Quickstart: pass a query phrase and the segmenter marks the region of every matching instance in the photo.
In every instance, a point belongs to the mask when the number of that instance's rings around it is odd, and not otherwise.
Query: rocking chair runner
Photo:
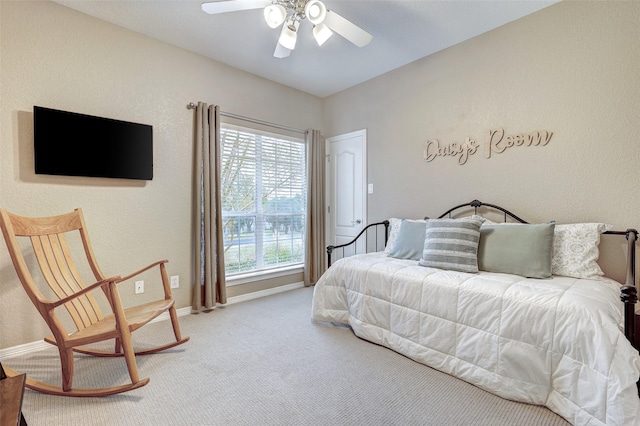
[[[92,249],[81,209],[58,216],[39,218],[22,217],[0,209],[0,225],[13,263],[23,287],[54,335],[45,337],[45,341],[58,346],[62,370],[62,387],[31,379],[27,374],[26,387],[49,394],[65,396],[83,396],[90,397],[111,395],[142,387],[149,382],[149,378],[139,379],[135,355],[149,354],[185,343],[190,338],[181,336],[179,325],[165,265],[166,260],[157,261],[129,275],[107,277],[101,272]],[[73,351],[98,356],[124,356],[131,382],[125,385],[95,389],[77,389],[72,387],[74,368]],[[164,299],[128,308],[123,308],[117,285],[157,266],[159,270],[164,290]],[[175,342],[137,352],[133,348],[130,334],[166,311],[169,312],[175,338]],[[58,300],[48,300],[37,286],[25,262],[17,237],[28,237],[45,281],[56,296]],[[73,260],[65,234],[79,231],[87,261],[97,281],[89,286],[85,285]],[[108,315],[103,315],[92,293],[99,289],[104,292],[112,313]],[[66,330],[56,311],[62,307],[66,309],[78,330],[72,331]],[[105,341],[115,339],[114,352],[95,349],[84,345]],[[8,377],[19,374],[5,366]]]

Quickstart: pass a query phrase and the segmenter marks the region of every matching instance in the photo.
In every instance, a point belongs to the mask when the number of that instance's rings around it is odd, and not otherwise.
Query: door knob
[[[362,221],[360,219],[356,219],[358,220],[352,221],[352,224],[360,224]]]

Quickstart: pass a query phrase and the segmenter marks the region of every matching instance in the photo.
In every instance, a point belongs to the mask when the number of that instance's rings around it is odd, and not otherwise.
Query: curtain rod
[[[306,134],[305,130],[294,128],[265,121],[244,116],[228,112],[220,111],[220,115],[226,117],[233,118],[267,126],[283,130]],[[196,109],[197,105],[192,102],[187,105],[187,109]]]

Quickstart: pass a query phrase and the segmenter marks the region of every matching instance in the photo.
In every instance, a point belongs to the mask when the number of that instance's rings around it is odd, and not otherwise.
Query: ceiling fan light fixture
[[[264,10],[264,14],[265,20],[267,24],[270,28],[275,28],[282,24],[285,20],[287,15],[286,9],[282,5],[278,4],[273,4],[268,6]]]
[[[276,43],[276,48],[273,56],[280,59],[285,58],[290,56],[291,51],[283,46],[279,43]]]
[[[211,0],[202,3],[203,11],[210,14],[219,14],[236,11],[262,9],[266,23],[272,28],[282,27],[280,31],[274,54],[276,58],[287,58],[295,48],[297,41],[297,32],[301,22],[307,19],[313,26],[313,36],[320,47],[335,33],[339,35],[358,47],[363,47],[370,43],[373,36],[353,23],[332,10],[328,9],[322,0]]]
[[[334,34],[325,24],[321,23],[314,26],[312,32],[313,30],[313,35],[318,45],[321,46]]]
[[[305,15],[312,24],[317,25],[323,22],[326,16],[327,12],[326,6],[319,0],[311,0],[306,3],[305,8]]]
[[[283,26],[279,39],[278,43],[289,50],[293,50],[295,47],[297,39],[297,33],[296,28],[292,22],[291,24]]]

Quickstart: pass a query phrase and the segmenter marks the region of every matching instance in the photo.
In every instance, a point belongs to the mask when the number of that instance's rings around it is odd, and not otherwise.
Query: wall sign
[[[500,154],[510,148],[525,146],[546,146],[550,141],[554,132],[546,131],[536,131],[526,134],[507,135],[503,128],[493,129],[488,131],[485,137],[484,148],[484,153],[486,158],[491,158],[491,154]],[[427,140],[424,144],[423,151],[423,157],[426,162],[431,162],[437,157],[443,157],[447,156],[458,157],[458,162],[461,166],[466,163],[469,157],[478,151],[479,145],[477,141],[471,138],[467,137],[464,143],[453,142],[448,144],[442,143],[436,139]]]

